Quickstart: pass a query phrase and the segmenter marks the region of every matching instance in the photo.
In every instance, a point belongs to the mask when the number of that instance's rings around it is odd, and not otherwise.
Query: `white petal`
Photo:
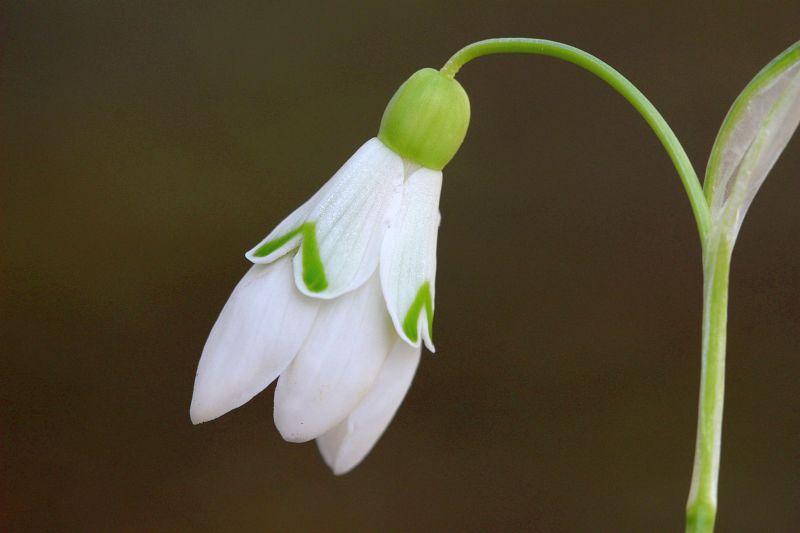
[[[420,348],[412,347],[399,338],[394,348],[387,358],[372,388],[348,417],[332,429],[317,439],[317,444],[324,459],[336,475],[347,473],[361,462],[387,428],[408,391],[420,359]]]
[[[396,338],[383,301],[377,275],[373,275],[360,289],[333,300],[322,303],[310,335],[289,367],[280,377],[275,394],[274,417],[276,426],[286,441],[303,442],[316,438],[344,419],[368,392]]]
[[[199,423],[213,419],[243,404],[270,384],[288,366],[309,333],[319,306],[319,301],[303,296],[294,286],[290,258],[284,258],[271,265],[253,265],[235,288],[212,329],[199,362],[190,412],[192,422]]]
[[[404,186],[401,205],[384,240],[380,264],[381,281],[389,312],[398,334],[413,346],[420,346],[420,338],[424,338],[428,350],[434,351],[431,335],[435,292],[436,252],[438,229],[441,218],[438,208],[442,182],[442,172],[421,168],[409,177]]]
[[[329,189],[317,201],[308,217],[308,222],[316,238],[316,246],[323,273],[319,276],[307,257],[309,235],[305,236],[295,260],[295,279],[299,289],[309,295],[322,298],[333,298],[361,286],[376,269],[380,254],[380,247],[391,217],[396,210],[402,188],[403,174],[403,163],[401,158],[377,139],[371,139],[333,176]]]

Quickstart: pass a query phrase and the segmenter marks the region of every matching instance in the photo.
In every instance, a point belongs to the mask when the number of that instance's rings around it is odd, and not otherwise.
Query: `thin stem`
[[[709,204],[689,159],[675,135],[664,119],[648,99],[629,81],[617,71],[601,60],[579,49],[552,41],[523,38],[505,38],[480,41],[467,46],[452,56],[440,71],[452,79],[464,64],[478,57],[495,54],[516,53],[545,55],[570,62],[591,72],[607,83],[631,103],[651,127],[668,153],[680,177],[691,205],[704,253],[704,289],[702,363],[696,448],[691,488],[687,508],[687,533],[709,533],[713,531],[716,514],[723,409],[728,292],[730,264],[733,243],[728,233],[720,230],[723,225],[718,219],[713,229]]]
[[[686,512],[687,516],[686,533],[709,533],[713,531],[717,505],[717,490],[720,460],[724,391],[728,289],[732,245],[725,234],[720,235],[715,232],[715,236],[710,238],[704,251],[704,297],[701,383],[695,455],[691,487]]]
[[[688,157],[677,138],[662,116],[644,95],[629,81],[617,71],[601,60],[577,48],[553,41],[525,38],[502,38],[480,41],[466,46],[451,57],[440,71],[452,79],[464,64],[478,57],[495,54],[518,53],[543,55],[557,58],[570,62],[591,72],[606,82],[630,102],[648,123],[668,153],[679,175],[688,196],[701,240],[704,243],[710,226],[710,213],[701,185]]]

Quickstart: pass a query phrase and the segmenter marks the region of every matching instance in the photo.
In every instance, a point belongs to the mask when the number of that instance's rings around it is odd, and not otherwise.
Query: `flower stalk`
[[[704,283],[702,337],[702,363],[698,423],[694,466],[686,516],[688,533],[708,533],[713,531],[717,505],[717,488],[720,458],[723,406],[729,269],[732,247],[725,235],[718,231],[710,235],[712,225],[711,208],[695,171],[686,153],[669,125],[649,100],[628,80],[605,62],[579,49],[553,41],[522,38],[487,39],[468,45],[449,59],[440,72],[448,76],[454,76],[464,64],[476,58],[492,54],[519,53],[544,55],[568,61],[598,76],[628,100],[650,125],[669,155],[678,173],[688,197],[697,226],[704,257]]]
[[[615,69],[598,58],[580,49],[554,41],[528,38],[500,38],[479,41],[463,48],[451,57],[442,68],[440,72],[453,78],[464,64],[479,57],[496,54],[528,54],[548,56],[567,61],[592,73],[607,83],[630,103],[646,121],[663,145],[678,173],[688,197],[697,226],[701,241],[705,240],[711,224],[709,206],[705,199],[703,189],[689,158],[676,136],[666,121],[654,106],[637,87]]]
[[[465,63],[482,56],[501,53],[518,53],[543,55],[565,60],[587,70],[606,82],[630,102],[651,127],[668,153],[678,173],[688,197],[697,226],[704,257],[704,286],[702,362],[700,396],[695,459],[689,500],[687,506],[687,533],[705,533],[713,531],[717,504],[717,488],[720,458],[722,419],[723,411],[728,285],[732,243],[728,242],[727,235],[718,231],[711,233],[712,223],[711,208],[688,156],[666,121],[648,99],[625,77],[603,61],[579,49],[553,41],[522,38],[506,38],[481,41],[467,46],[451,57],[440,71],[447,76],[454,76]]]

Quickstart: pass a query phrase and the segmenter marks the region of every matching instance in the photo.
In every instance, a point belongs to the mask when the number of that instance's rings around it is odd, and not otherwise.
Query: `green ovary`
[[[323,264],[320,255],[316,235],[314,222],[306,222],[297,228],[284,235],[263,244],[252,254],[256,257],[265,257],[287,244],[291,239],[300,234],[303,242],[302,249],[303,281],[310,292],[320,292],[326,289],[328,285]]]
[[[417,343],[418,339],[418,322],[420,314],[424,308],[426,314],[429,338],[432,339],[433,305],[433,300],[430,288],[430,284],[427,280],[421,286],[407,313],[403,322],[403,331],[411,342]]]
[[[435,170],[441,170],[453,157],[461,145],[467,132],[470,116],[470,108],[468,96],[460,84],[455,80],[434,69],[426,68],[416,72],[398,89],[387,106],[381,121],[378,137],[385,145],[403,157],[423,166]]]

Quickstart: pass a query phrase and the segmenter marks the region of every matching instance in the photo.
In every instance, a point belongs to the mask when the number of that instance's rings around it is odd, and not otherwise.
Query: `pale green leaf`
[[[704,189],[711,206],[712,223],[718,231],[725,231],[732,242],[736,237],[747,210],[770,170],[788,142],[800,122],[800,41],[790,47],[768,64],[747,86],[735,101],[724,121],[713,147],[707,170]]]

